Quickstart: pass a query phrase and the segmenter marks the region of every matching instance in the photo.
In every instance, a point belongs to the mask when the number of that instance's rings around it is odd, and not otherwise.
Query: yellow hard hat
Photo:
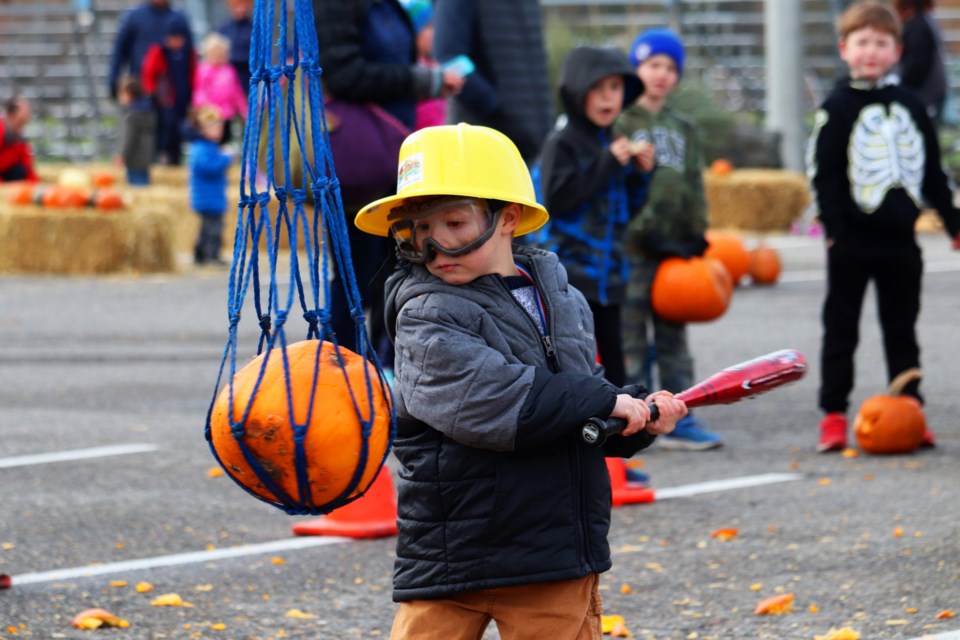
[[[536,202],[534,189],[529,171],[516,147],[510,139],[495,129],[461,123],[456,125],[428,127],[417,131],[406,138],[400,150],[396,194],[373,202],[362,208],[356,216],[355,223],[360,230],[375,235],[388,236],[392,222],[387,220],[390,212],[414,197],[449,195],[499,200],[522,205],[522,215],[513,235],[518,236],[537,230],[548,220],[549,216],[544,207]]]

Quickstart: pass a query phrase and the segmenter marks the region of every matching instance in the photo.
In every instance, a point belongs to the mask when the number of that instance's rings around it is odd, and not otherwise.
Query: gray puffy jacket
[[[611,568],[607,537],[612,495],[604,455],[631,455],[654,440],[646,431],[628,438],[612,437],[604,449],[588,448],[579,441],[579,428],[589,416],[609,416],[618,391],[599,376],[603,369],[596,364],[592,317],[583,296],[567,283],[566,273],[554,254],[531,248],[517,248],[515,258],[531,272],[545,303],[549,335],[545,340],[499,275],[486,275],[465,286],[449,286],[417,265],[396,271],[387,283],[387,327],[395,329],[398,431],[394,451],[399,463],[399,533],[394,580],[394,599],[433,598],[479,589],[576,578]]]

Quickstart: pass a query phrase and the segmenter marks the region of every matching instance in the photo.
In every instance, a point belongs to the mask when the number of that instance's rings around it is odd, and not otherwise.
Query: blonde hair
[[[839,39],[845,39],[852,33],[862,29],[869,28],[892,35],[898,44],[901,42],[901,23],[899,17],[888,5],[878,2],[861,2],[850,7],[839,18],[836,26]]]
[[[210,125],[221,124],[225,121],[218,108],[212,105],[203,105],[197,109],[194,115],[196,126],[202,128]]]
[[[228,38],[221,34],[216,32],[210,32],[203,40],[201,46],[201,53],[204,58],[208,58],[212,50],[219,49],[223,50],[225,55],[228,56],[230,49],[230,42]]]

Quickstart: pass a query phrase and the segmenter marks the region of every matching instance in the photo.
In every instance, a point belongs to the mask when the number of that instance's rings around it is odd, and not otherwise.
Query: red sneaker
[[[837,451],[841,451],[847,447],[847,435],[848,421],[844,414],[836,412],[826,414],[820,425],[820,436],[816,451],[823,453]]]
[[[921,448],[932,448],[936,447],[936,442],[935,437],[932,431],[927,427],[924,432],[920,447]]]

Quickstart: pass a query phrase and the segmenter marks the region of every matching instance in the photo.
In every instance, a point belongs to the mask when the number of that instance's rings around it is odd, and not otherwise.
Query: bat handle
[[[592,417],[581,427],[581,438],[587,445],[597,447],[602,446],[610,435],[620,433],[626,428],[627,424],[625,419],[612,417],[605,419],[596,417]],[[650,417],[649,422],[653,422],[659,418],[659,410],[655,402],[647,405],[650,409]]]

